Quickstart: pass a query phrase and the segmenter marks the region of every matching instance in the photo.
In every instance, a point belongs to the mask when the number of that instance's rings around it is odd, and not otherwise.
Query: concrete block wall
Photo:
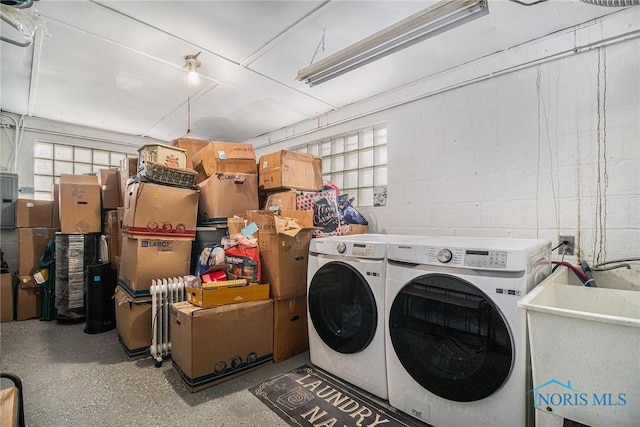
[[[493,78],[398,107],[388,114],[388,207],[364,209],[379,232],[407,234],[542,238],[557,242],[557,235],[575,235],[582,258],[593,261],[640,255],[640,55],[640,42],[632,40]]]
[[[370,222],[373,231],[399,234],[542,238],[558,243],[558,235],[575,235],[581,258],[593,262],[640,255],[640,69],[640,39],[633,38],[504,73],[427,96],[422,99],[297,136],[295,127],[255,140],[258,155],[385,122],[388,136],[388,207],[358,208]],[[282,134],[292,134],[276,144],[260,145]],[[323,120],[330,123],[330,116]]]

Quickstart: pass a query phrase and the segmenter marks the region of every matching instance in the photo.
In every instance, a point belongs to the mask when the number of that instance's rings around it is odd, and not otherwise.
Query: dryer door
[[[485,294],[471,283],[454,276],[442,274],[427,274],[414,279],[402,288],[391,305],[389,323],[389,334],[396,355],[408,374],[425,389],[447,400],[465,402],[480,400],[492,394],[501,387],[510,375],[514,357],[512,336],[506,322],[498,308]]]
[[[308,308],[311,320],[316,331],[324,343],[336,352],[347,354],[356,353],[366,348],[373,339],[378,321],[376,301],[372,292],[365,278],[352,266],[342,262],[332,261],[322,266],[315,274],[309,286],[308,293]]]

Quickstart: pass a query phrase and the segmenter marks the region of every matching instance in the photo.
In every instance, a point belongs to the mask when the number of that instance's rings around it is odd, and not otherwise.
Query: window
[[[358,206],[386,206],[387,178],[387,133],[386,124],[335,137],[325,140],[317,141],[293,148],[294,150],[322,157],[322,165],[323,181],[329,181],[339,187],[341,192],[349,195],[349,199],[354,198],[353,205]]]
[[[53,199],[52,191],[54,183],[58,183],[61,174],[88,174],[96,172],[100,169],[118,167],[121,160],[129,156],[127,153],[87,148],[35,140],[34,145],[34,197],[38,199],[49,200]]]

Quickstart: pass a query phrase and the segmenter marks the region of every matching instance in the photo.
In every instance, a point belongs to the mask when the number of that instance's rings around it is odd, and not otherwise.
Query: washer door
[[[409,375],[425,389],[447,400],[463,402],[477,401],[491,395],[501,387],[510,375],[514,358],[512,338],[507,324],[498,308],[485,294],[472,284],[457,277],[441,274],[430,274],[416,278],[402,288],[391,306],[389,322],[391,343],[399,360]]]
[[[373,294],[366,280],[355,268],[348,264],[336,261],[327,263],[316,272],[309,286],[308,293],[308,309],[314,328],[324,343],[337,352],[347,354],[356,353],[366,348],[373,339],[376,329],[378,319],[376,302]]]

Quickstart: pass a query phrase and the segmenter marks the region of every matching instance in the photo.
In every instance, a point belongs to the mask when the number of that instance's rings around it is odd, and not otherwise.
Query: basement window
[[[98,170],[119,167],[121,160],[131,155],[115,151],[95,149],[51,142],[34,140],[34,199],[53,200],[53,185],[59,182],[60,174],[90,174],[98,172]]]
[[[348,194],[349,199],[354,198],[353,206],[386,206],[387,192],[387,130],[386,125],[377,125],[372,127],[295,147],[294,150],[318,156],[322,159],[322,168],[323,180],[331,182],[340,189],[341,194]]]

